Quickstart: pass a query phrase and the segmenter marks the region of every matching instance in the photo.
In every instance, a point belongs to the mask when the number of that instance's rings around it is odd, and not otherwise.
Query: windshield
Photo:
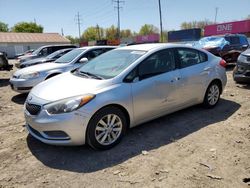
[[[77,57],[85,51],[85,49],[75,49],[67,53],[61,57],[56,60],[55,63],[68,63],[75,59]]]
[[[40,51],[41,51],[43,47],[41,47],[32,52],[32,55],[38,55]]]
[[[140,57],[147,52],[143,51],[129,50],[125,50],[119,49],[121,50],[113,50],[104,54],[99,56],[85,64],[76,72],[81,73],[86,73],[98,76],[104,79],[107,79],[112,78],[118,75],[119,74]]]
[[[60,50],[57,50],[59,51],[55,51],[55,52],[51,54],[46,57],[48,59],[52,59],[56,57],[58,55],[64,51]]]
[[[211,47],[224,47],[227,43],[228,45],[228,41],[226,41],[224,37],[205,37],[201,39],[200,39],[196,45],[196,46],[204,48]]]

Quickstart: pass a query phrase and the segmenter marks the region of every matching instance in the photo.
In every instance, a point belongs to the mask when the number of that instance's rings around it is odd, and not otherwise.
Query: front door
[[[138,77],[135,77],[134,81],[131,84],[133,100],[134,116],[136,123],[141,123],[165,113],[169,110],[175,108],[178,102],[176,93],[178,89],[178,83],[180,75],[179,70],[175,70],[175,65],[174,52],[169,49],[167,50],[163,50],[155,53],[139,64],[139,66],[133,71],[137,73]]]

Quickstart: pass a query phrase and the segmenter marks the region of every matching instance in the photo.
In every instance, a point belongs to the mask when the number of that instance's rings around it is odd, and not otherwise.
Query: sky
[[[32,22],[36,22],[44,27],[44,32],[52,32],[61,33],[61,29],[63,28],[64,35],[78,36],[78,27],[76,23],[76,16],[79,11],[81,24],[81,32],[83,32],[87,27],[99,25],[101,27],[107,28],[113,25],[117,26],[117,10],[113,7],[117,5],[111,0],[0,0],[0,21],[7,23],[10,28],[15,24],[22,21]],[[216,7],[218,7],[217,20],[218,23],[227,22],[245,19],[250,13],[250,0],[178,0],[161,0],[162,10],[163,30],[179,30],[182,22],[199,21],[206,19],[214,21],[215,17]],[[152,24],[159,28],[160,26],[158,0],[122,0],[125,2],[121,4],[122,8],[120,12],[121,29],[129,29],[138,32],[141,26],[145,24]]]

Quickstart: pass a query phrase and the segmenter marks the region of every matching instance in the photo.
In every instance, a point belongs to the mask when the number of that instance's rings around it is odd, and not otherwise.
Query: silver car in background
[[[41,64],[36,65],[24,68],[17,71],[16,71],[10,79],[10,84],[12,89],[17,92],[22,93],[26,93],[30,91],[34,86],[43,81],[62,73],[68,71],[78,68],[89,60],[90,60],[101,54],[106,52],[115,48],[116,47],[108,46],[93,46],[91,47],[84,47],[75,49],[69,52],[58,59],[54,62],[53,63]]]
[[[44,143],[58,145],[80,145],[86,143],[96,149],[108,149],[119,143],[125,133],[126,129],[156,118],[193,105],[202,103],[209,108],[213,107],[218,103],[221,94],[226,84],[227,80],[225,69],[225,61],[205,51],[182,45],[166,44],[144,44],[124,47],[116,49],[101,55],[85,64],[77,70],[65,73],[44,82],[34,87],[29,94],[25,103],[25,112],[26,126],[30,134]]]

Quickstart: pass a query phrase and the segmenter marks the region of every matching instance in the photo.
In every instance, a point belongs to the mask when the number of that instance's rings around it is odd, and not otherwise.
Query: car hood
[[[250,48],[248,49],[243,52],[242,51],[242,55],[250,56]]]
[[[40,62],[45,62],[49,60],[45,58],[37,58],[35,59],[29,60],[22,63],[23,64],[34,64]]]
[[[64,67],[67,64],[53,63],[47,63],[43,64],[40,64],[24,68],[19,70],[14,73],[14,76],[18,76],[22,74],[27,74],[35,72],[40,72],[47,71],[53,69]]]
[[[54,101],[71,97],[76,96],[87,94],[97,94],[99,90],[113,84],[110,80],[99,80],[90,78],[86,78],[74,75],[70,72],[67,72],[54,77],[47,80],[39,84],[32,89],[30,93],[32,95],[34,95],[39,98],[48,101]]]

